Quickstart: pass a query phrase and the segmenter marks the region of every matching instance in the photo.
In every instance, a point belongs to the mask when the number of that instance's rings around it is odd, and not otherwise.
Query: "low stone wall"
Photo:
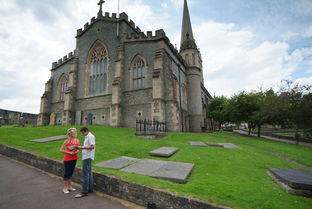
[[[217,206],[211,203],[197,199],[181,196],[167,191],[155,189],[138,183],[133,183],[108,175],[97,172],[93,172],[94,184],[94,189],[101,192],[135,203],[139,205],[146,206],[148,202],[154,202],[158,209],[230,209],[229,207]],[[27,164],[58,176],[63,176],[63,162],[37,155],[31,152],[24,151],[5,145],[0,144],[0,154],[4,155]],[[81,184],[81,168],[77,167],[74,174],[73,179],[74,182]]]

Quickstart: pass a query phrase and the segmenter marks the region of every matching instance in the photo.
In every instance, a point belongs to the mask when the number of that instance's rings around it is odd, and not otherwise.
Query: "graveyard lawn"
[[[181,184],[132,173],[127,173],[122,171],[93,167],[94,170],[107,174],[113,175],[123,179],[174,192],[183,195],[197,198],[238,209],[283,209],[287,208],[306,209],[311,208],[312,199],[288,194],[275,183],[267,173],[267,168],[282,168],[303,169],[301,167],[262,150],[275,152],[285,156],[306,166],[312,167],[312,148],[305,147],[271,141],[255,137],[250,137],[228,132],[206,133],[195,134],[191,133],[169,133],[166,137],[159,140],[148,140],[136,138],[132,129],[100,126],[89,126],[90,130],[96,137],[96,153],[95,164],[122,156],[144,159],[143,158],[191,163],[196,164],[186,184]],[[65,134],[69,126],[48,126],[44,127],[0,127],[0,143],[29,151],[61,161],[64,156],[58,151],[64,140],[42,143],[34,143],[29,140],[51,137]],[[190,146],[188,141],[196,141],[222,143],[233,143],[243,149],[227,149],[219,147],[199,146]],[[163,147],[176,147],[180,150],[169,158],[162,158],[150,156],[148,152]],[[80,144],[83,144],[83,136],[79,134]],[[81,159],[77,165],[81,167]]]

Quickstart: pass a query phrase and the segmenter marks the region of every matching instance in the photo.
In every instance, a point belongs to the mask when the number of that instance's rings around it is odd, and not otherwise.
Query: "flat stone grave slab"
[[[231,143],[217,143],[224,146],[224,148],[240,149],[242,148],[238,146]]]
[[[209,146],[218,147],[224,147],[224,145],[218,143],[207,142],[205,143]]]
[[[67,137],[67,135],[59,135],[61,136],[56,136],[45,138],[38,139],[32,140],[30,141],[35,142],[42,143],[47,142],[60,140],[68,138]]]
[[[192,170],[194,166],[195,165],[190,163],[172,162],[168,162],[150,175],[151,176],[157,178],[169,180],[179,183],[186,183],[186,181]]]
[[[204,142],[200,141],[189,141],[189,144],[192,146],[207,146]]]
[[[106,161],[96,164],[95,166],[103,168],[116,169],[121,169],[130,165],[140,160],[136,158],[133,158],[125,156],[123,156],[110,160]]]
[[[178,148],[174,147],[161,147],[161,148],[154,150],[148,153],[152,156],[163,157],[167,157],[167,158],[171,156],[179,150]]]
[[[145,175],[149,175],[151,174],[160,168],[168,162],[164,161],[154,160],[148,159],[143,159],[129,166],[122,169],[120,170],[123,171],[133,173],[134,173]]]
[[[312,173],[304,170],[296,169],[284,169],[274,168],[270,168],[269,171],[278,179],[289,186],[295,189],[311,190],[312,192]]]

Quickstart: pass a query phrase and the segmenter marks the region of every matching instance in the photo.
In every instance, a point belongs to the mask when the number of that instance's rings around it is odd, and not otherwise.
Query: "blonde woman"
[[[77,154],[79,150],[77,149],[79,145],[79,139],[77,139],[77,133],[76,128],[71,128],[67,130],[68,138],[65,140],[60,149],[60,152],[64,154],[64,182],[63,193],[67,195],[70,191],[74,191],[77,189],[74,189],[71,185],[71,180],[76,164],[78,158],[78,154]]]

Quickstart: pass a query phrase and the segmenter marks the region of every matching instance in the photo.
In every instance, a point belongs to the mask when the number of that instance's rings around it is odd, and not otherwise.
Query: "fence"
[[[150,134],[158,132],[167,132],[167,123],[165,122],[161,122],[154,120],[136,120],[136,133],[145,134]]]

